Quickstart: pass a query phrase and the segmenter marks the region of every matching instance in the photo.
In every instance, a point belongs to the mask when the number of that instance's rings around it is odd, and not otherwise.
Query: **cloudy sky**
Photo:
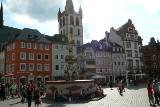
[[[128,19],[131,19],[139,33],[139,34],[143,39],[143,44],[148,44],[150,38],[154,36],[157,40],[160,36],[160,5],[159,7],[160,1],[158,0],[73,0],[75,11],[78,11],[80,4],[81,6],[83,11],[83,15],[84,43],[90,42],[92,40],[99,40],[105,37],[105,31],[109,31],[111,27],[114,27],[115,29],[119,27],[128,21]],[[66,0],[3,0],[4,14],[4,24],[8,26],[10,26],[22,29],[23,28],[30,28],[37,29],[42,33],[44,33],[51,36],[57,33],[58,33],[58,28],[57,13],[59,8],[63,11],[65,7]]]

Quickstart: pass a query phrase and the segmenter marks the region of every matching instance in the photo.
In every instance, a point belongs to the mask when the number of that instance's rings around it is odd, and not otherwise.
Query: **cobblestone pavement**
[[[99,100],[96,100],[88,102],[74,103],[76,102],[70,103],[53,103],[55,102],[48,103],[44,103],[40,106],[43,107],[150,107],[148,100],[147,92],[146,88],[139,88],[126,89],[126,90],[123,94],[123,96],[120,96],[116,88],[115,88],[112,90],[111,90],[108,88],[104,88],[104,92],[106,95],[105,97]],[[27,107],[27,103],[22,104],[21,105],[20,100],[19,98],[17,99],[11,99],[4,101],[0,101],[0,107]],[[32,103],[32,107],[34,107],[34,103]]]

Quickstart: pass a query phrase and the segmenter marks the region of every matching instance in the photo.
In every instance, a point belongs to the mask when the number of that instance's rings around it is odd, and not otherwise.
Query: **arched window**
[[[73,33],[73,28],[71,26],[70,31],[70,33],[74,34]]]
[[[80,29],[78,29],[78,35],[80,35]]]
[[[76,25],[79,26],[79,20],[77,16],[76,19]]]
[[[65,24],[65,17],[63,17],[63,27]]]
[[[74,21],[73,16],[70,16],[70,24],[74,25]]]

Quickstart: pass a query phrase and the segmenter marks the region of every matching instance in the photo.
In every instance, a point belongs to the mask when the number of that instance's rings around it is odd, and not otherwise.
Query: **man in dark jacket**
[[[31,107],[32,97],[33,92],[33,88],[31,84],[29,84],[27,89],[27,93],[26,91],[27,95],[28,107]]]

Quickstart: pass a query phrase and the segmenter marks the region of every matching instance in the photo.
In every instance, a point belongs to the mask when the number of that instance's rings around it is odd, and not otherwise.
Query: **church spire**
[[[4,27],[3,26],[3,5],[1,1],[0,15],[0,28]]]
[[[66,4],[65,9],[66,11],[73,12],[74,10],[74,8],[72,0],[66,0]]]

